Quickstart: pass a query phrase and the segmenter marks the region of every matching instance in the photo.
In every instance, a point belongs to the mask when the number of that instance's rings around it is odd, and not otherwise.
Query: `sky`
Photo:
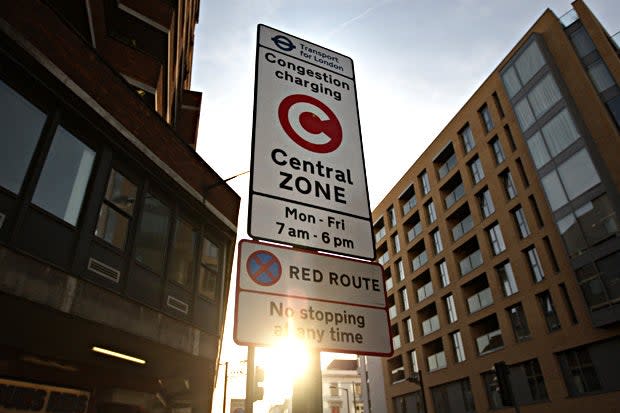
[[[250,169],[256,36],[257,24],[262,23],[350,57],[354,60],[361,129],[371,209],[376,206],[544,11],[548,7],[559,17],[571,9],[570,0],[442,0],[260,0],[202,0],[196,33],[192,78],[192,89],[203,93],[197,151],[224,180]],[[610,34],[620,31],[620,6],[617,0],[585,0],[587,4]],[[245,349],[232,343],[234,281],[231,288],[222,359],[240,366],[239,361],[245,358]],[[238,239],[248,238],[246,228],[249,174],[230,180],[229,185],[241,196],[242,202],[239,218]],[[229,396],[242,398],[243,394],[234,394],[237,390],[229,388]]]

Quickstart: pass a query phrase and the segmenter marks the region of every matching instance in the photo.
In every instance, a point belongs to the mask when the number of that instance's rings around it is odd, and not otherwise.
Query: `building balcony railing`
[[[393,287],[394,284],[392,279],[391,277],[385,280],[385,289],[386,291],[390,291]]]
[[[386,235],[386,231],[385,227],[383,227],[375,233],[375,241],[377,242],[381,240]]]
[[[414,208],[417,204],[416,196],[414,194],[409,200],[402,205],[403,216],[405,215]]]
[[[389,318],[392,319],[396,318],[397,316],[397,310],[395,305],[389,307],[388,314],[389,312]]]
[[[399,366],[391,371],[391,380],[392,384],[393,384],[404,381],[405,379],[405,371],[403,366]]]
[[[386,251],[386,252],[377,259],[377,261],[380,265],[384,265],[389,260],[390,256],[389,257],[389,252]]]
[[[401,346],[401,341],[400,336],[394,336],[396,337],[392,337],[392,339],[393,349],[396,350],[400,348]]]
[[[414,271],[415,271],[420,268],[425,264],[428,262],[428,255],[426,251],[425,250],[422,252],[417,256],[412,259],[412,266]]]
[[[447,363],[445,353],[446,352],[442,351],[431,355],[427,358],[428,361],[429,371],[432,371],[440,369],[447,367]]]
[[[493,301],[491,290],[488,286],[486,289],[482,290],[475,294],[469,297],[467,300],[469,311],[470,313],[474,313],[482,309],[491,305]]]
[[[420,302],[429,297],[434,293],[433,289],[432,282],[428,282],[428,283],[418,289],[417,292],[418,302]]]
[[[504,347],[503,340],[501,334],[501,329],[496,330],[488,333],[478,337],[476,340],[478,352],[480,356],[481,355],[495,351],[496,351]]]
[[[464,196],[465,192],[463,183],[461,183],[451,192],[447,195],[446,196],[444,200],[446,207],[446,209],[448,209]]]
[[[453,240],[456,241],[462,237],[466,233],[472,229],[474,225],[473,223],[473,219],[471,215],[469,215],[452,228],[452,232]]]
[[[471,254],[460,261],[459,264],[462,277],[463,276],[482,265],[483,261],[481,251],[477,250]]]
[[[439,179],[441,179],[447,175],[456,165],[457,163],[456,154],[454,154],[448,158],[442,166],[438,169],[438,173]]]
[[[416,237],[422,233],[422,226],[421,222],[417,222],[407,233],[407,238],[409,242],[416,238]]]
[[[437,314],[422,322],[422,325],[423,335],[427,335],[439,330],[440,326],[439,320],[439,316]]]

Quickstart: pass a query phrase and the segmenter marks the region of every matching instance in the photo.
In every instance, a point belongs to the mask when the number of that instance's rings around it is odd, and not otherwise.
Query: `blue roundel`
[[[290,51],[296,48],[296,47],[292,42],[290,39],[285,36],[281,35],[277,35],[271,39],[278,48],[285,51]]]

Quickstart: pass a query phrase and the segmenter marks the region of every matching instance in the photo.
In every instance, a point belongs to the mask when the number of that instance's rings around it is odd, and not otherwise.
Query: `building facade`
[[[322,372],[322,381],[323,413],[364,413],[364,401],[362,397],[362,392],[361,377],[358,368],[358,360],[344,359],[334,359]]]
[[[508,365],[512,392],[521,412],[561,411],[565,412],[614,411],[620,398],[620,241],[619,233],[620,189],[620,63],[618,43],[608,34],[582,0],[576,0],[571,11],[559,19],[548,9],[535,23],[377,207],[373,214],[378,260],[384,266],[394,354],[384,361],[385,387],[389,412],[456,412],[513,411],[502,402],[493,366],[502,361]]]
[[[199,0],[26,0],[22,2],[2,2],[0,9],[0,117],[2,123],[0,165],[0,406],[0,411],[43,412],[210,412],[215,375],[218,366],[236,233],[240,197],[194,152],[202,94],[190,90],[194,29],[199,13]]]

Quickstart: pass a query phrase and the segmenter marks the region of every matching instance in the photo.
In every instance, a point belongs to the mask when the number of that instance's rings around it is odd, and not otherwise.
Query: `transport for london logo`
[[[296,48],[296,47],[292,42],[290,39],[285,36],[281,35],[276,35],[278,36],[275,36],[271,39],[277,47],[283,50],[288,52]]]

